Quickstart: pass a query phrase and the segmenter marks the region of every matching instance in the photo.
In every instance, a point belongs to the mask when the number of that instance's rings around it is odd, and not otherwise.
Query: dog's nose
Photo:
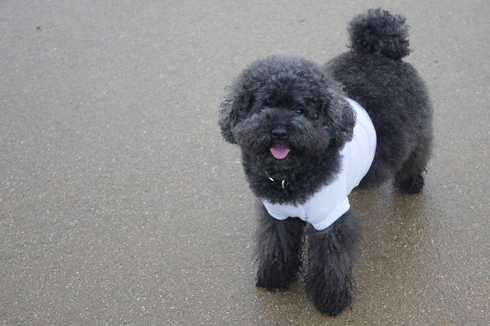
[[[278,128],[274,128],[271,133],[272,137],[272,138],[277,139],[283,139],[287,138],[287,130],[284,128],[280,127]]]

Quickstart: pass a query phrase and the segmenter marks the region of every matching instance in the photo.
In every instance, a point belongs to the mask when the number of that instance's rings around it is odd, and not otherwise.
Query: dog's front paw
[[[335,316],[342,312],[345,307],[350,306],[352,298],[351,294],[350,289],[346,288],[345,290],[339,293],[333,294],[335,295],[318,292],[313,300],[316,307],[321,313],[326,315]]]
[[[290,266],[291,268],[278,269],[278,266],[275,266],[276,268],[271,267],[267,270],[263,270],[259,269],[257,276],[257,281],[255,285],[258,287],[264,288],[268,290],[282,290],[286,289],[296,280],[297,276],[297,267]]]
[[[350,267],[348,271],[342,270],[342,266],[338,265],[334,267],[330,263],[330,266],[325,266],[326,271],[319,268],[311,269],[307,279],[306,292],[313,302],[316,308],[322,313],[327,315],[334,316],[342,312],[345,307],[350,306],[352,299],[353,284],[351,280]],[[341,275],[343,271],[345,275]],[[316,267],[318,265],[312,265]]]
[[[272,279],[272,283],[270,280],[268,281],[258,278],[255,284],[256,287],[262,288],[266,289],[270,291],[284,289],[287,287],[285,284],[281,284],[278,282],[274,282]]]

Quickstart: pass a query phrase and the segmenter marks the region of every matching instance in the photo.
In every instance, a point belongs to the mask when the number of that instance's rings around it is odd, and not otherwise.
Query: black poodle
[[[356,17],[350,23],[350,51],[342,54],[321,67],[300,57],[273,56],[257,60],[241,73],[232,86],[229,94],[221,104],[219,124],[225,139],[240,146],[246,176],[252,190],[258,198],[258,223],[256,257],[258,265],[257,286],[269,289],[284,289],[297,279],[305,251],[306,292],[322,313],[333,315],[340,313],[351,301],[353,262],[359,250],[362,237],[359,223],[351,209],[347,197],[353,188],[369,188],[391,179],[400,191],[411,194],[420,192],[424,184],[424,173],[431,153],[432,131],[432,110],[427,90],[423,81],[413,67],[400,59],[409,54],[408,27],[403,16],[394,16],[380,9],[374,9]],[[307,250],[303,250],[304,239],[307,239]]]

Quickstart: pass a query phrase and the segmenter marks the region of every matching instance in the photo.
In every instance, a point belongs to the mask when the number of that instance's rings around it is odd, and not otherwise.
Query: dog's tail
[[[354,51],[377,55],[382,54],[394,60],[399,60],[410,53],[408,35],[409,26],[404,24],[406,20],[403,16],[397,15],[393,16],[387,11],[379,9],[370,9],[367,13],[359,15],[353,18],[349,25],[348,30],[350,34],[350,39],[351,43],[349,47]]]

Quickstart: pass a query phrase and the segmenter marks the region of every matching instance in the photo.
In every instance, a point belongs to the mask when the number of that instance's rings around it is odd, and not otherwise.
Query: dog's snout
[[[287,138],[288,134],[286,129],[281,127],[277,128],[274,128],[271,133],[272,137],[272,138],[277,139],[281,139],[283,140]]]

